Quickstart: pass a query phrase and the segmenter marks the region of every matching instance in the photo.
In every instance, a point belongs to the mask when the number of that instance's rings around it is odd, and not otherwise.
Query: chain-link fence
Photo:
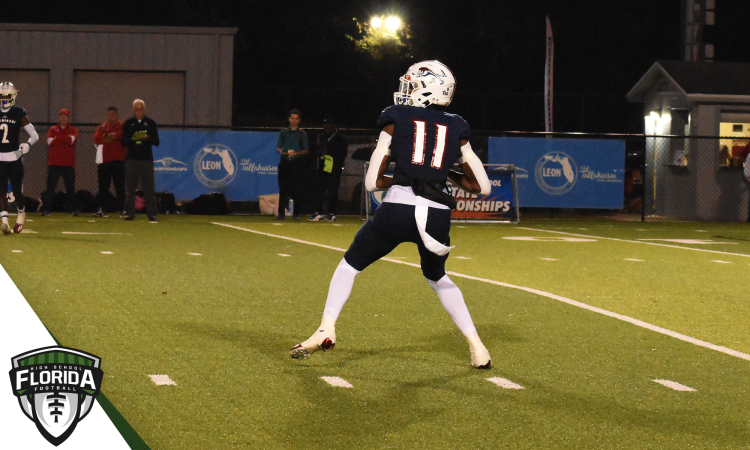
[[[745,181],[743,174],[745,147],[749,141],[735,138],[562,133],[554,133],[551,138],[580,139],[617,139],[625,142],[625,181],[622,208],[602,210],[596,209],[526,208],[521,204],[521,218],[570,219],[596,218],[610,220],[640,221],[679,220],[723,221],[745,221],[748,217],[750,198],[750,184]],[[374,148],[377,131],[370,129],[340,129],[350,143],[340,186],[338,215],[358,215],[363,213],[363,168]],[[96,195],[98,188],[93,137],[97,124],[76,125],[79,131],[76,168],[76,190],[85,190]],[[23,159],[26,172],[24,190],[27,196],[39,198],[46,187],[47,155],[46,134],[51,124],[34,124],[41,139]],[[495,136],[505,136],[539,138],[547,135],[543,133],[530,133],[479,131],[472,136],[472,146],[482,160],[487,163],[488,138]],[[260,213],[256,202],[233,202],[230,209],[237,213]],[[312,213],[312,189],[306,189],[306,197],[294,202],[302,214]],[[317,150],[323,130],[316,128],[307,128],[312,151]],[[317,159],[311,157],[307,183],[313,183]],[[165,130],[174,129],[211,131],[220,128],[180,127],[161,127]],[[237,131],[279,131],[280,128],[244,128]],[[61,179],[57,190],[63,190]]]

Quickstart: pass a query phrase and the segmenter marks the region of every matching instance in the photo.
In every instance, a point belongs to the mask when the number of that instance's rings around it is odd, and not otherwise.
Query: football
[[[14,232],[15,234],[19,234],[22,232],[23,228],[23,224],[15,224],[14,227]]]

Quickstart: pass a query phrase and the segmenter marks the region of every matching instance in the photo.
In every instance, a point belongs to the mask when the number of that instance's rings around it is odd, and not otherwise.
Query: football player
[[[30,151],[31,146],[39,140],[33,125],[28,120],[26,111],[21,106],[15,106],[16,97],[18,92],[14,85],[7,81],[0,83],[0,217],[1,221],[0,230],[5,236],[11,233],[8,221],[8,210],[7,187],[9,181],[16,201],[18,214],[14,229],[15,233],[21,233],[25,220],[25,198],[22,191],[24,173],[24,169],[22,156]],[[29,136],[28,142],[19,143],[20,131],[22,127]]]
[[[473,193],[489,194],[491,186],[483,166],[469,144],[470,131],[467,123],[459,116],[444,112],[444,108],[450,104],[455,90],[455,79],[448,67],[437,61],[424,61],[411,66],[400,79],[400,90],[394,94],[395,105],[385,109],[377,121],[381,132],[366,175],[365,186],[368,191],[387,190],[385,197],[373,216],[359,231],[333,275],[320,327],[309,339],[293,347],[290,352],[291,358],[302,359],[319,350],[330,350],[336,344],[335,323],[351,292],[355,277],[368,266],[389,253],[402,242],[416,243],[420,255],[422,272],[431,288],[436,292],[442,304],[469,343],[472,367],[486,369],[491,367],[490,355],[480,339],[460,290],[445,273],[445,262],[451,249],[449,236],[451,211],[455,206],[455,200],[446,184],[448,177],[460,188]],[[386,177],[385,173],[391,161],[396,163],[393,177]],[[451,169],[456,162],[461,166],[462,173]]]

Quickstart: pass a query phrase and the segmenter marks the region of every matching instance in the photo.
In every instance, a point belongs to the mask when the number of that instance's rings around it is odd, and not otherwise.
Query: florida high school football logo
[[[40,433],[53,445],[58,446],[70,436],[79,422],[90,412],[94,399],[100,391],[103,373],[100,367],[100,358],[82,351],[65,347],[51,346],[30,351],[13,357],[10,376],[14,394],[17,398],[24,414],[35,423]]]

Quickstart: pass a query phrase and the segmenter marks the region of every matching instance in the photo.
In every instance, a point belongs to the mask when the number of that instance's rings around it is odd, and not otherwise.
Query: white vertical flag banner
[[[544,98],[545,98],[544,112],[545,116],[545,132],[553,132],[553,72],[554,44],[551,25],[548,15],[546,17],[546,53],[545,76]]]

